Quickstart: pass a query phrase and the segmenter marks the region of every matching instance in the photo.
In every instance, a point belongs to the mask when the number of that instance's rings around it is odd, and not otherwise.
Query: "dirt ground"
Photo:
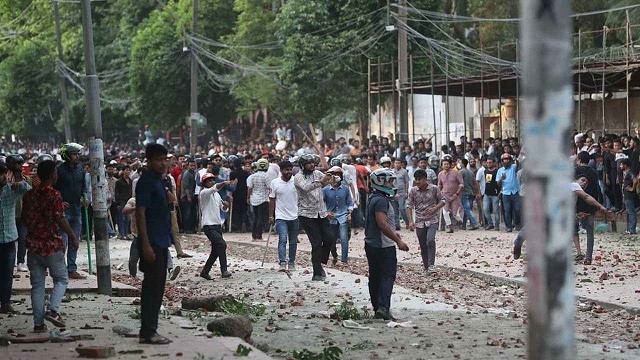
[[[310,254],[302,249],[298,255],[298,271],[291,273],[291,279],[275,268],[276,250],[270,247],[264,268],[259,267],[265,243],[253,243],[245,240],[248,234],[229,234],[227,238],[231,269],[234,273],[232,279],[221,280],[218,268],[213,268],[214,281],[207,281],[196,277],[209,251],[206,237],[185,237],[184,244],[197,256],[193,259],[180,260],[184,269],[169,291],[169,295],[176,303],[184,296],[218,295],[224,293],[245,297],[248,302],[265,304],[268,312],[257,320],[254,329],[254,338],[258,347],[274,357],[289,358],[294,350],[308,349],[317,352],[329,346],[336,346],[343,350],[345,359],[359,359],[382,358],[387,359],[452,358],[485,359],[526,357],[527,327],[525,290],[515,285],[502,285],[450,268],[440,268],[435,275],[424,276],[419,264],[408,262],[400,266],[392,303],[393,310],[399,322],[411,321],[409,328],[390,328],[381,320],[361,320],[360,324],[372,330],[357,330],[344,328],[340,321],[329,319],[320,314],[332,313],[343,300],[350,300],[357,308],[370,307],[368,298],[366,260],[354,257],[347,267],[340,264],[329,268],[327,282],[319,283],[310,281]],[[640,354],[640,317],[621,310],[608,310],[595,305],[576,302],[576,341],[579,358],[638,358]],[[306,247],[305,238],[301,237],[301,249]],[[358,256],[358,250],[353,250],[354,256]]]
[[[216,359],[200,342],[190,343],[193,339],[206,340],[208,320],[221,314],[198,311],[179,311],[182,297],[230,294],[246,303],[265,306],[265,314],[254,316],[253,344],[273,358],[293,358],[294,350],[319,352],[330,347],[341,348],[343,359],[499,359],[527,358],[527,336],[526,291],[517,285],[498,282],[459,270],[481,264],[479,270],[506,271],[505,278],[524,270],[524,262],[507,259],[512,234],[481,232],[458,232],[449,237],[439,236],[438,263],[442,265],[434,275],[424,275],[419,264],[417,244],[407,231],[402,232],[412,248],[409,254],[402,255],[391,307],[399,323],[410,321],[403,327],[390,328],[383,320],[364,319],[356,322],[369,329],[352,329],[344,327],[342,321],[329,318],[346,299],[357,309],[369,308],[366,261],[361,256],[361,233],[353,238],[350,265],[329,266],[327,282],[311,282],[308,240],[302,235],[297,262],[298,268],[290,277],[276,269],[276,250],[270,246],[264,267],[260,266],[265,243],[251,243],[249,234],[227,234],[229,261],[232,278],[222,280],[216,263],[212,271],[213,281],[207,281],[197,276],[209,253],[209,242],[202,236],[183,237],[183,246],[195,258],[174,260],[182,269],[179,277],[167,285],[165,308],[175,315],[161,319],[161,328],[166,327],[179,346],[190,348],[183,358],[201,358],[196,350],[203,349],[201,354]],[[576,302],[576,343],[578,358],[599,359],[640,359],[640,317],[623,310],[609,310],[593,304]],[[593,282],[577,282],[577,286],[593,286],[593,292],[600,288],[619,293],[619,304],[639,298],[632,284],[612,275],[615,281],[598,280],[598,275],[604,268],[625,271],[625,277],[634,274],[638,247],[632,240],[611,236],[611,240],[597,240],[602,259],[590,269],[577,268],[578,278],[594,278]],[[136,321],[127,319],[135,310],[131,299],[105,299],[86,294],[87,299],[77,298],[62,310],[70,314],[83,313],[75,322],[76,330],[86,323],[93,324],[121,322],[136,329]],[[125,275],[129,241],[114,241],[111,245],[113,279],[135,286],[140,286],[140,279]],[[30,316],[21,315],[0,321],[0,335],[4,334],[10,323],[13,328],[29,326]],[[40,353],[60,344],[42,344],[29,347]],[[164,356],[161,350],[147,349],[144,356]],[[115,340],[124,349],[137,349],[135,342],[126,346]],[[21,310],[28,314],[29,299],[25,299]],[[98,334],[109,337],[110,331],[96,330]],[[81,251],[80,266],[86,268]],[[184,330],[184,323],[196,329]],[[171,359],[178,353],[166,352]],[[118,358],[136,358],[121,354]]]

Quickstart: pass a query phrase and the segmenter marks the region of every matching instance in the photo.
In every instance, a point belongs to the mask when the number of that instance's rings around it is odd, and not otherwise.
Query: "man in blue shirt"
[[[329,222],[335,237],[340,240],[341,246],[341,259],[342,263],[347,263],[348,259],[349,228],[348,219],[354,207],[354,203],[349,189],[346,185],[342,185],[343,173],[343,169],[339,166],[334,166],[327,172],[335,176],[332,185],[326,186],[323,190],[323,197],[328,213]],[[333,257],[333,264],[337,264],[337,252],[335,241],[331,250]]]
[[[167,150],[164,146],[157,144],[148,144],[145,152],[148,166],[148,170],[144,172],[139,179],[136,188],[136,219],[138,226],[138,233],[141,258],[140,263],[140,269],[144,274],[141,296],[141,327],[139,335],[140,343],[153,344],[167,344],[172,341],[157,333],[159,311],[162,303],[167,273],[168,249],[172,245],[171,218],[168,205],[168,190],[161,180],[167,169]]]
[[[18,231],[16,225],[16,200],[31,188],[22,178],[20,173],[15,173],[14,182],[11,184],[7,182],[7,177],[8,169],[4,163],[0,163],[0,313],[11,313],[13,310],[10,304],[10,299],[13,282],[13,271],[16,258],[16,245],[18,238]]]
[[[57,168],[58,179],[53,188],[60,192],[64,203],[69,204],[65,211],[65,218],[75,233],[77,238],[80,238],[82,227],[82,207],[88,205],[84,198],[88,191],[85,179],[85,172],[83,167],[80,163],[80,152],[84,148],[76,143],[68,143],[63,146],[61,150],[61,156],[65,162]],[[78,248],[69,242],[66,232],[61,232],[63,241],[67,246],[67,268],[69,279],[83,279],[87,277],[77,272],[77,268],[76,261]]]
[[[511,155],[505,152],[501,157],[503,165],[498,171],[496,175],[498,183],[503,188],[501,189],[504,214],[504,219],[507,232],[513,232],[514,225],[518,231],[521,229],[521,216],[520,218],[521,201],[519,193],[520,185],[517,175],[517,167],[513,162]]]

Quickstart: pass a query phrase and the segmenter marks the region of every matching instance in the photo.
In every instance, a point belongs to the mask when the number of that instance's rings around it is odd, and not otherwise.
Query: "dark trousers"
[[[252,230],[252,239],[261,239],[262,237],[263,230],[268,221],[269,202],[265,202],[257,206],[253,206],[254,220]]]
[[[167,273],[168,249],[163,249],[152,245],[155,255],[155,260],[150,262],[141,257],[140,262],[140,269],[144,274],[144,278],[142,282],[141,301],[141,322],[140,337],[150,337],[157,332],[159,312],[162,302],[164,293]]]
[[[364,226],[364,219],[363,214],[358,206],[352,211],[351,217],[352,219],[351,223],[352,227],[357,229],[359,228],[363,228]]]
[[[362,189],[359,189],[358,192],[359,192],[360,204],[359,208],[362,215],[363,219],[366,219],[366,215],[367,203],[368,194],[366,190]],[[364,227],[364,223],[363,221],[363,225]]]
[[[81,236],[87,240],[87,236],[86,232],[88,227],[89,233],[90,234],[88,238],[90,242],[91,240],[91,234],[93,234],[93,210],[91,205],[86,206],[87,212],[87,216],[85,219],[84,213],[84,209],[82,209],[82,225]],[[130,233],[130,229],[128,232]]]
[[[16,256],[16,241],[12,241],[12,242],[0,244],[0,305],[10,305],[10,300],[13,282],[13,275]]]
[[[383,248],[378,248],[365,244],[365,250],[369,267],[369,290],[371,301],[374,311],[376,311],[380,308],[390,309],[391,297],[396,276],[397,268],[397,263],[396,250],[395,246]]]
[[[197,203],[194,196],[190,202],[185,198],[181,199],[180,203],[182,215],[183,228],[185,232],[196,232],[196,227],[197,207]]]
[[[249,223],[248,205],[245,197],[241,199],[234,197],[233,208],[233,222],[231,225],[233,231],[242,231],[243,224],[247,225],[248,230],[250,221]]]
[[[17,263],[25,264],[27,248],[26,247],[27,228],[20,218],[16,218],[16,224],[18,232],[18,244],[17,259]]]
[[[616,184],[613,186],[614,204],[615,208],[619,210],[623,209],[624,205],[625,207],[622,189],[620,184]]]
[[[435,262],[436,246],[435,237],[438,226],[438,223],[433,223],[429,227],[419,228],[416,229],[416,233],[418,238],[421,254],[424,269],[428,269],[431,266],[435,266]]]
[[[227,272],[227,261],[226,250],[227,246],[222,234],[222,225],[208,225],[203,227],[204,232],[210,241],[212,249],[210,254],[202,271],[203,274],[208,274],[216,260],[219,258],[221,273]]]
[[[299,216],[300,224],[301,225],[308,237],[312,247],[312,254],[313,276],[324,276],[324,271],[322,265],[328,262],[330,251],[335,241],[335,236],[330,227],[329,220],[326,218],[310,218]]]
[[[132,277],[134,277],[137,275],[137,271],[138,263],[140,259],[140,254],[139,241],[137,236],[133,236],[133,240],[130,247],[130,253],[128,263],[129,272]]]

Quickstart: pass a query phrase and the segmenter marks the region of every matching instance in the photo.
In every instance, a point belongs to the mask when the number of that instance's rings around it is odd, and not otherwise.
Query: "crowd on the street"
[[[250,232],[252,240],[260,243],[270,231],[278,235],[278,266],[284,271],[295,271],[298,236],[303,231],[311,243],[312,280],[325,281],[324,264],[348,263],[351,232],[364,230],[365,250],[369,266],[369,290],[376,317],[390,318],[390,299],[397,266],[396,249],[410,250],[398,231],[404,226],[417,235],[425,274],[435,271],[436,232],[485,230],[519,232],[514,250],[517,259],[524,238],[522,216],[526,156],[517,138],[460,139],[434,149],[432,137],[411,143],[373,136],[363,141],[343,138],[315,142],[316,134],[308,135],[300,128],[304,140],[296,141],[291,126],[276,123],[270,131],[256,134],[257,141],[232,141],[228,129],[206,143],[203,136],[195,152],[187,154],[186,128],[173,145],[170,133],[163,138],[147,129],[130,145],[116,141],[105,145],[108,212],[105,222],[110,236],[131,241],[129,274],[136,277],[138,269],[145,274],[142,287],[141,342],[164,343],[169,340],[157,334],[157,318],[167,277],[178,277],[179,267],[174,265],[168,248],[173,244],[178,258],[192,257],[182,249],[180,233],[193,234],[203,231],[211,243],[211,253],[199,276],[211,281],[210,271],[217,260],[223,279],[233,276],[227,268],[225,232]],[[0,255],[0,312],[13,312],[10,300],[14,269],[31,272],[34,331],[46,332],[45,319],[57,326],[65,326],[59,308],[69,279],[84,279],[76,264],[79,238],[91,239],[93,224],[90,168],[87,149],[75,142],[56,147],[45,142],[35,143],[3,138],[0,146],[5,153],[0,157],[1,220]],[[574,134],[573,143],[576,176],[572,191],[577,194],[575,238],[576,260],[590,264],[593,256],[595,213],[627,211],[627,234],[636,234],[639,183],[640,153],[638,136],[605,135],[596,139],[591,130]],[[47,273],[54,278],[54,289],[45,310],[44,279]],[[580,226],[586,231],[587,245],[586,254],[582,254],[578,232]]]

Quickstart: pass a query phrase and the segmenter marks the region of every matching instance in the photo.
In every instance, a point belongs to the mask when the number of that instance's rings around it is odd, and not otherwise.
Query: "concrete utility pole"
[[[198,80],[197,76],[198,66],[195,51],[192,47],[191,52],[191,87],[190,116],[191,131],[190,140],[190,151],[192,155],[195,155],[198,141],[197,138],[198,130],[197,132],[198,107]],[[199,0],[193,0],[193,15],[192,36],[196,36],[198,29],[198,16]]]
[[[60,69],[60,64],[58,63],[56,65],[59,75],[59,82],[61,94],[61,98],[63,109],[63,116],[65,140],[67,143],[72,141],[72,136],[69,117],[68,106],[68,98],[65,80]],[[55,0],[51,0],[53,12],[55,20],[55,28],[58,62],[62,62],[63,54],[61,39],[60,16],[57,1]]]
[[[527,152],[526,172],[525,225],[527,240],[529,315],[529,359],[573,359],[576,355],[574,339],[574,286],[571,243],[574,218],[574,195],[569,189],[573,168],[569,159],[569,143],[572,127],[573,92],[571,64],[572,50],[570,0],[521,0],[521,31],[524,84],[524,147]]]
[[[99,82],[96,71],[93,37],[93,28],[91,10],[91,0],[82,0],[82,22],[84,38],[84,55],[86,76],[85,87],[85,97],[90,135],[88,142],[90,154],[92,191],[95,239],[98,293],[111,296],[112,292],[109,245],[109,239],[107,231],[107,212],[106,191],[107,187],[103,148],[101,111]]]
[[[407,33],[403,26],[398,26],[398,83],[401,89],[407,84],[408,74],[408,46]],[[399,140],[409,140],[408,112],[409,106],[408,91],[398,89],[399,101],[399,114],[400,134],[396,134],[396,141],[399,145]],[[407,0],[398,0],[398,15],[401,22],[406,23],[407,19]]]

